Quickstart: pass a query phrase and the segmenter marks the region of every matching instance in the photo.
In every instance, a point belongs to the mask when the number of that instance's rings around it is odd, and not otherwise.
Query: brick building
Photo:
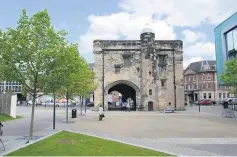
[[[190,101],[198,101],[203,99],[207,99],[212,100],[218,102],[230,97],[230,95],[228,91],[228,87],[220,86],[219,87],[217,82],[216,67],[216,61],[214,60],[204,60],[206,61],[202,61],[191,63],[184,71],[184,87],[185,101],[189,104]]]

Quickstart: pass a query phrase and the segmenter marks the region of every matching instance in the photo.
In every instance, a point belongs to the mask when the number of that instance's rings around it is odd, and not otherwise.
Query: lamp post
[[[104,53],[102,50],[102,99],[103,111],[104,109],[104,100],[105,102],[104,97],[104,93],[105,95],[104,90]]]
[[[176,102],[177,104],[176,99],[176,80],[175,67],[175,51],[173,48],[173,78],[174,82],[173,80],[174,92],[174,97],[175,105],[174,103],[175,109],[176,111]]]
[[[216,91],[215,78],[215,71],[213,74],[213,80],[214,92],[214,103],[216,103],[216,98],[215,97]]]

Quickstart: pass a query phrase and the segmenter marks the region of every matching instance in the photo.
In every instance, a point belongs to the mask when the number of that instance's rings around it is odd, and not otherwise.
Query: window
[[[139,67],[136,68],[137,70],[138,73],[140,70],[140,68]]]
[[[226,98],[226,93],[223,93],[223,98]]]
[[[212,88],[212,83],[208,83],[208,89]]]
[[[227,33],[226,36],[227,50],[228,51],[232,50],[234,48],[233,41],[233,36],[231,35],[233,35],[232,31],[231,31]]]
[[[194,87],[194,89],[197,89],[197,84],[195,84]]]
[[[207,77],[207,80],[211,80],[211,76],[209,74]]]
[[[189,76],[189,81],[193,80],[192,79],[192,76]]]
[[[185,76],[185,82],[187,82],[187,76]]]
[[[237,49],[237,29],[236,27],[233,31],[233,40],[234,40],[233,44],[235,49]]]
[[[123,63],[124,67],[128,67],[131,66],[131,55],[123,55]]]
[[[210,93],[208,93],[208,98],[211,99],[212,98],[212,94]]]
[[[202,80],[206,80],[206,76],[204,74],[202,77]]]
[[[166,88],[166,80],[161,80],[161,87]]]
[[[206,88],[205,83],[202,84],[202,85],[203,90],[204,89]]]
[[[219,93],[219,97],[221,100],[221,93]]]
[[[229,98],[229,93],[227,93],[227,98]]]
[[[116,74],[120,73],[120,71],[121,67],[117,65],[115,67],[115,72]]]
[[[196,81],[196,75],[193,75],[193,81]]]
[[[164,81],[161,81],[161,86],[164,87]]]
[[[160,72],[165,72],[166,70],[166,66],[160,66],[159,69]]]
[[[206,93],[203,93],[203,98],[206,99]]]
[[[164,55],[159,55],[158,60],[158,66],[162,66],[167,65],[166,56]]]
[[[227,49],[227,51],[230,51],[234,49],[237,49],[237,28],[236,28],[232,30],[225,35],[226,39]]]
[[[152,95],[152,91],[153,90],[149,89],[149,95]]]

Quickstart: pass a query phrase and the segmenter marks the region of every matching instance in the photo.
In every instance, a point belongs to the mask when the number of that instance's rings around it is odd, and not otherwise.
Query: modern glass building
[[[231,59],[232,58],[236,58],[237,56],[237,12],[236,12],[224,21],[218,25],[215,29],[215,43],[216,59],[217,77],[219,85],[223,84],[220,79],[220,75],[224,72],[225,66],[226,61]]]

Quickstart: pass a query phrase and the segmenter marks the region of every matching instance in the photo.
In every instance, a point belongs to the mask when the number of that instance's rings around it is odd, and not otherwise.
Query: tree
[[[86,95],[94,86],[92,80],[93,75],[94,77],[94,73],[89,69],[88,64],[82,57],[80,57],[77,47],[78,47],[77,44],[72,44],[68,46],[66,51],[64,51],[64,55],[61,56],[62,61],[63,60],[61,68],[63,76],[61,77],[64,82],[61,87],[60,92],[60,93],[64,94],[67,100],[66,107],[66,121],[68,124],[68,101],[70,97],[81,95]]]
[[[231,87],[229,90],[230,90],[230,93],[237,94],[237,89],[236,91],[237,87],[237,59],[233,59],[231,60],[226,62],[225,66],[225,70],[223,74],[221,74],[220,78],[226,86],[227,85]]]
[[[60,50],[59,48],[65,39],[65,33],[60,31],[56,33],[51,23],[50,17],[48,14],[47,9],[37,13],[31,17],[27,17],[26,10],[23,10],[17,25],[16,29],[9,28],[4,32],[0,33],[1,45],[0,49],[1,61],[0,71],[2,76],[6,79],[10,81],[17,81],[21,83],[24,91],[32,96],[33,98],[29,139],[31,140],[33,136],[33,126],[34,118],[35,102],[37,97],[37,93],[45,88],[48,80],[47,76],[52,70],[52,66],[48,66],[53,64],[55,56],[54,57],[55,52]]]
[[[67,46],[67,43],[62,40],[58,40],[60,41],[60,48],[59,46],[57,51],[56,49],[51,55],[53,57],[52,60],[53,61],[48,64],[49,68],[50,66],[46,75],[46,85],[44,89],[43,88],[43,93],[46,94],[52,94],[53,96],[54,101],[53,108],[53,129],[55,129],[56,110],[56,97],[57,89],[58,91],[61,87],[61,83],[62,85],[64,83],[62,79],[61,80],[62,73],[61,66],[63,65],[62,63],[61,56],[63,51],[65,51],[65,47]],[[62,34],[64,34],[64,31],[62,31]]]

